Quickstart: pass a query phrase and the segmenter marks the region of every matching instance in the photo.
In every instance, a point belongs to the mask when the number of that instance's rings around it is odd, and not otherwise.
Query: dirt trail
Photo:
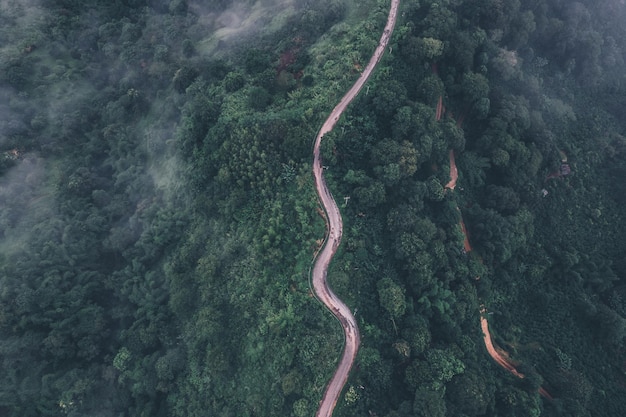
[[[485,345],[488,352],[492,359],[502,367],[514,375],[520,378],[525,378],[524,374],[518,371],[508,358],[508,354],[500,348],[494,345],[489,329],[486,309],[482,304],[480,309],[481,315],[480,319],[481,323],[481,328],[483,333]],[[541,387],[538,390],[539,394],[545,398],[552,400],[553,398],[545,388]]]
[[[487,350],[492,359],[502,367],[517,377],[524,378],[524,374],[520,373],[511,362],[507,353],[493,343],[489,328],[486,309],[484,305],[480,305],[480,319],[481,329],[483,333],[484,342]],[[450,174],[451,180],[445,187],[454,191],[458,177],[458,170],[456,166],[453,149],[450,152]],[[464,252],[469,253],[472,249],[469,241],[467,229],[462,217],[460,223],[464,239]],[[539,387],[539,394],[548,399],[552,399],[552,396],[543,387]]]
[[[313,170],[317,192],[325,212],[327,231],[323,248],[318,254],[313,268],[311,277],[314,291],[317,297],[333,314],[340,322],[345,334],[345,344],[343,354],[336,370],[328,385],[320,402],[316,417],[330,417],[333,411],[353,365],[359,347],[360,339],[358,327],[355,319],[349,308],[332,292],[327,283],[327,273],[329,264],[341,241],[343,226],[341,215],[338,207],[326,184],[323,174],[323,168],[320,153],[320,145],[323,136],[332,130],[341,115],[350,103],[358,94],[381,58],[387,46],[395,25],[400,0],[391,0],[390,10],[386,25],[377,47],[369,62],[359,78],[332,111],[320,129],[316,137],[314,148]]]
[[[435,114],[436,121],[439,121],[442,117],[444,112],[443,105],[442,96],[440,96],[438,100],[438,101],[436,109],[436,116]]]
[[[487,318],[487,313],[483,304],[480,308],[481,318],[480,316],[481,328],[483,333],[485,345],[489,354],[499,365],[507,370],[514,375],[520,378],[524,377],[523,373],[518,372],[516,368],[512,365],[504,355],[500,353],[499,349],[494,346],[489,330]]]
[[[454,190],[456,186],[456,184],[458,177],[458,170],[455,163],[455,157],[454,150],[450,150],[449,154],[450,164],[450,180],[445,186],[446,189]]]
[[[460,223],[464,239],[464,243],[463,241],[465,253],[468,253],[472,251],[472,248],[470,243],[466,226],[462,218],[461,219]]]

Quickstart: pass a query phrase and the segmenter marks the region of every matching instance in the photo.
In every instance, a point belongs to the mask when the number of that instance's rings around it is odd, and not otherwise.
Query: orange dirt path
[[[438,101],[436,109],[436,120],[439,121],[443,115],[443,107],[442,96],[440,96],[438,100]]]
[[[487,313],[483,304],[480,309],[481,315],[480,320],[481,324],[481,328],[483,332],[485,345],[490,356],[501,366],[517,377],[522,378],[525,376],[516,370],[516,369],[499,351],[494,345],[489,331],[488,323],[486,315]]]
[[[458,170],[455,163],[455,157],[454,150],[450,150],[449,154],[450,164],[450,180],[445,186],[445,188],[452,190],[454,190],[456,186],[456,183],[458,179]]]
[[[526,376],[518,371],[508,358],[508,354],[493,343],[491,335],[489,331],[486,308],[481,304],[481,318],[480,316],[481,328],[483,333],[485,345],[488,352],[492,359],[502,367],[514,375],[520,378],[524,378]],[[545,388],[540,387],[538,391],[542,397],[552,400],[553,398]]]
[[[469,241],[468,234],[465,223],[464,222],[462,218],[461,219],[460,224],[464,238],[464,242],[463,243],[465,252],[468,253],[472,251],[472,249],[471,245]]]
[[[480,305],[480,321],[484,342],[487,350],[492,359],[502,367],[517,377],[524,378],[524,374],[520,373],[511,362],[506,352],[494,344],[490,333],[489,328],[486,309],[484,305]],[[451,180],[445,187],[454,191],[458,177],[458,170],[455,162],[454,151],[450,150],[450,174]],[[467,254],[472,250],[469,240],[468,233],[465,224],[462,218],[460,223],[464,239],[464,249]],[[543,387],[539,387],[539,394],[545,398],[552,399],[552,396]]]

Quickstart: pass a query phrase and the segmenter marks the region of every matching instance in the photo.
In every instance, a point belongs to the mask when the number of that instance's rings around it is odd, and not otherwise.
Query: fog
[[[189,11],[198,16],[198,22],[195,29],[200,37],[197,47],[200,53],[207,54],[214,52],[217,47],[221,48],[235,42],[244,42],[262,31],[266,33],[277,30],[285,23],[286,19],[295,12],[297,5],[295,0],[261,0],[257,1],[233,1],[225,10],[216,12],[215,8],[201,1],[189,1]]]
[[[55,210],[53,204],[53,189],[48,184],[47,178],[51,177],[51,171],[43,159],[32,155],[20,155],[16,165],[7,173],[0,178],[0,253],[10,255],[23,248],[26,244],[39,223],[49,221],[55,216]]]
[[[33,29],[39,26],[45,22],[45,13],[41,7],[41,0],[0,0],[0,38],[9,42],[1,44],[2,49],[7,48],[11,48],[17,46],[10,43],[13,41],[28,41],[32,34]]]

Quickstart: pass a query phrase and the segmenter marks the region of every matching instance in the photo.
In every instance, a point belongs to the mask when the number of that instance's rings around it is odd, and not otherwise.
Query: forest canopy
[[[385,23],[388,1],[215,0],[0,1],[0,370],[0,416],[312,416],[342,349],[342,329],[310,292],[309,269],[325,233],[311,173],[311,146],[319,126],[367,63]],[[615,416],[624,411],[626,314],[625,205],[626,143],[625,6],[617,1],[404,0],[391,44],[367,86],[322,142],[324,174],[344,217],[344,239],[328,273],[329,284],[355,313],[363,337],[357,362],[335,412],[336,416]],[[526,377],[520,380],[499,367],[487,354],[480,326],[480,306],[485,305],[493,338]],[[452,150],[460,176],[453,192],[449,187]],[[461,221],[472,247],[467,251]],[[539,386],[553,399],[539,397]]]

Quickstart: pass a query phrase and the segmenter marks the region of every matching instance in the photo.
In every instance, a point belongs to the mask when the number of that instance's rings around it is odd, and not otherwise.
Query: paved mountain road
[[[323,136],[332,130],[341,115],[350,103],[358,94],[383,55],[393,31],[397,16],[400,0],[391,0],[389,15],[384,30],[374,54],[356,82],[344,96],[330,114],[318,132],[314,146],[313,170],[316,188],[319,198],[325,212],[327,224],[327,234],[323,248],[316,258],[311,277],[314,291],[319,300],[328,308],[339,321],[345,333],[345,344],[343,354],[336,370],[327,386],[316,414],[317,417],[330,417],[333,411],[353,365],[359,347],[360,339],[359,330],[355,319],[349,308],[330,289],[327,282],[327,275],[328,267],[340,243],[343,231],[343,224],[340,211],[324,180],[322,162],[320,154],[320,147]]]

